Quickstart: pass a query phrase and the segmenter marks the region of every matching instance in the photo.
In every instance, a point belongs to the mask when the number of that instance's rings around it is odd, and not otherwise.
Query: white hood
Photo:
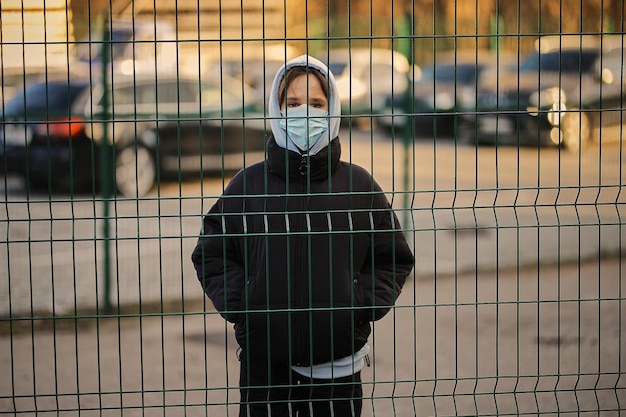
[[[329,131],[322,136],[308,152],[310,155],[314,155],[329,144],[331,140],[338,136],[341,119],[341,106],[338,91],[334,77],[326,65],[317,59],[307,55],[302,55],[289,61],[279,69],[274,79],[270,93],[268,107],[271,128],[276,142],[279,146],[296,152],[300,152],[294,144],[287,140],[286,133],[279,125],[281,115],[278,95],[280,83],[287,69],[297,66],[307,66],[319,70],[327,77],[329,85]]]

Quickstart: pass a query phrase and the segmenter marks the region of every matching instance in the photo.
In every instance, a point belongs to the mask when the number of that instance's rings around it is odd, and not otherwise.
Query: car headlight
[[[607,68],[603,68],[601,72],[601,78],[604,83],[608,84],[612,84],[615,78],[611,69]]]
[[[558,126],[563,115],[567,109],[566,102],[566,95],[564,91],[557,87],[553,87],[532,93],[528,100],[530,104],[527,108],[528,113],[535,117],[539,115],[539,109],[548,109],[546,116],[549,122],[554,126]]]
[[[462,89],[460,94],[458,95],[459,107],[463,109],[475,109],[477,102],[477,96],[475,91],[471,89]]]
[[[434,108],[438,110],[448,110],[454,108],[455,100],[451,94],[447,93],[439,93],[434,96],[433,100]]]
[[[454,98],[450,94],[446,93],[438,93],[436,94],[432,94],[421,97],[418,101],[420,101],[424,105],[426,109],[439,110],[451,110],[454,106]]]
[[[554,87],[542,90],[532,93],[529,98],[529,104],[528,110],[531,112],[535,112],[539,109],[553,108],[555,103],[566,103],[566,96],[564,91],[557,87]]]

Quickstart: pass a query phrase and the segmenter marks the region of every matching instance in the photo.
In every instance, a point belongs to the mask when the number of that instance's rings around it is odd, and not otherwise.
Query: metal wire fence
[[[386,263],[385,231],[375,229],[380,212],[362,207],[345,209],[338,201],[386,196],[414,258],[411,273],[387,315],[371,323],[368,358],[361,372],[363,416],[504,415],[622,415],[626,404],[624,286],[625,199],[624,100],[626,86],[623,2],[439,2],[413,1],[288,2],[110,1],[82,2],[1,2],[0,74],[1,78],[0,172],[0,415],[238,415],[241,351],[249,363],[253,347],[236,339],[232,324],[221,317],[233,314],[230,305],[216,305],[205,295],[190,257],[200,237],[210,233],[204,217],[217,201],[233,210],[218,218],[225,229],[212,235],[223,243],[223,291],[231,291],[232,273],[241,269],[250,299],[239,300],[237,328],[263,314],[267,321],[283,313],[295,322],[303,311],[316,319],[305,321],[304,332],[316,334],[335,322],[347,311],[353,331],[364,307],[357,292],[346,306],[299,301],[273,308],[269,300],[323,280],[339,298],[342,276],[334,268],[345,264],[357,286],[361,275],[380,278],[386,265],[399,275],[401,261]],[[330,125],[337,120],[342,161],[364,167],[380,186],[361,191],[355,167],[340,194],[335,183],[320,192],[309,178],[302,189],[270,190],[271,174],[253,169],[272,153],[269,140],[283,115],[271,111],[274,76],[285,63],[303,53],[320,60],[332,71],[342,115],[330,113]],[[265,294],[264,307],[253,304],[254,285],[269,285],[282,261],[271,254],[286,243],[300,248],[298,260],[288,264],[284,283]],[[238,198],[221,198],[233,180],[248,172],[250,184],[262,177],[267,183],[236,209]],[[246,209],[245,228],[235,233],[229,228]],[[268,274],[255,270],[249,259],[265,260]],[[285,335],[266,328],[268,346]],[[340,350],[341,332],[335,332],[329,351]],[[251,210],[260,199],[275,211]],[[310,274],[328,263],[328,277]],[[359,258],[359,245],[368,246],[367,261]],[[237,266],[227,249],[243,254]],[[303,197],[308,202],[294,209],[289,203]],[[294,356],[298,345],[282,346]],[[314,162],[304,157],[306,174]],[[308,271],[298,276],[294,262]],[[324,199],[324,207],[306,205]],[[320,235],[328,243],[316,247]],[[401,244],[389,252],[399,256]]]

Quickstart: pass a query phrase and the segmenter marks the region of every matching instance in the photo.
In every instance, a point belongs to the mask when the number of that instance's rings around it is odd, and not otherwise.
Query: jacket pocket
[[[353,277],[352,289],[353,295],[353,308],[355,320],[356,323],[360,323],[368,321],[367,318],[367,307],[366,302],[365,291],[361,282],[361,277],[360,273],[356,273]]]

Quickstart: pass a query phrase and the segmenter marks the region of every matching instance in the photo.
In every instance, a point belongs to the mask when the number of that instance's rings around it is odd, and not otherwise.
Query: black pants
[[[289,366],[275,366],[268,369],[267,363],[249,362],[245,352],[241,352],[240,385],[241,401],[239,417],[356,417],[360,417],[362,406],[362,389],[360,372],[350,376],[331,380],[311,379],[292,371]]]

